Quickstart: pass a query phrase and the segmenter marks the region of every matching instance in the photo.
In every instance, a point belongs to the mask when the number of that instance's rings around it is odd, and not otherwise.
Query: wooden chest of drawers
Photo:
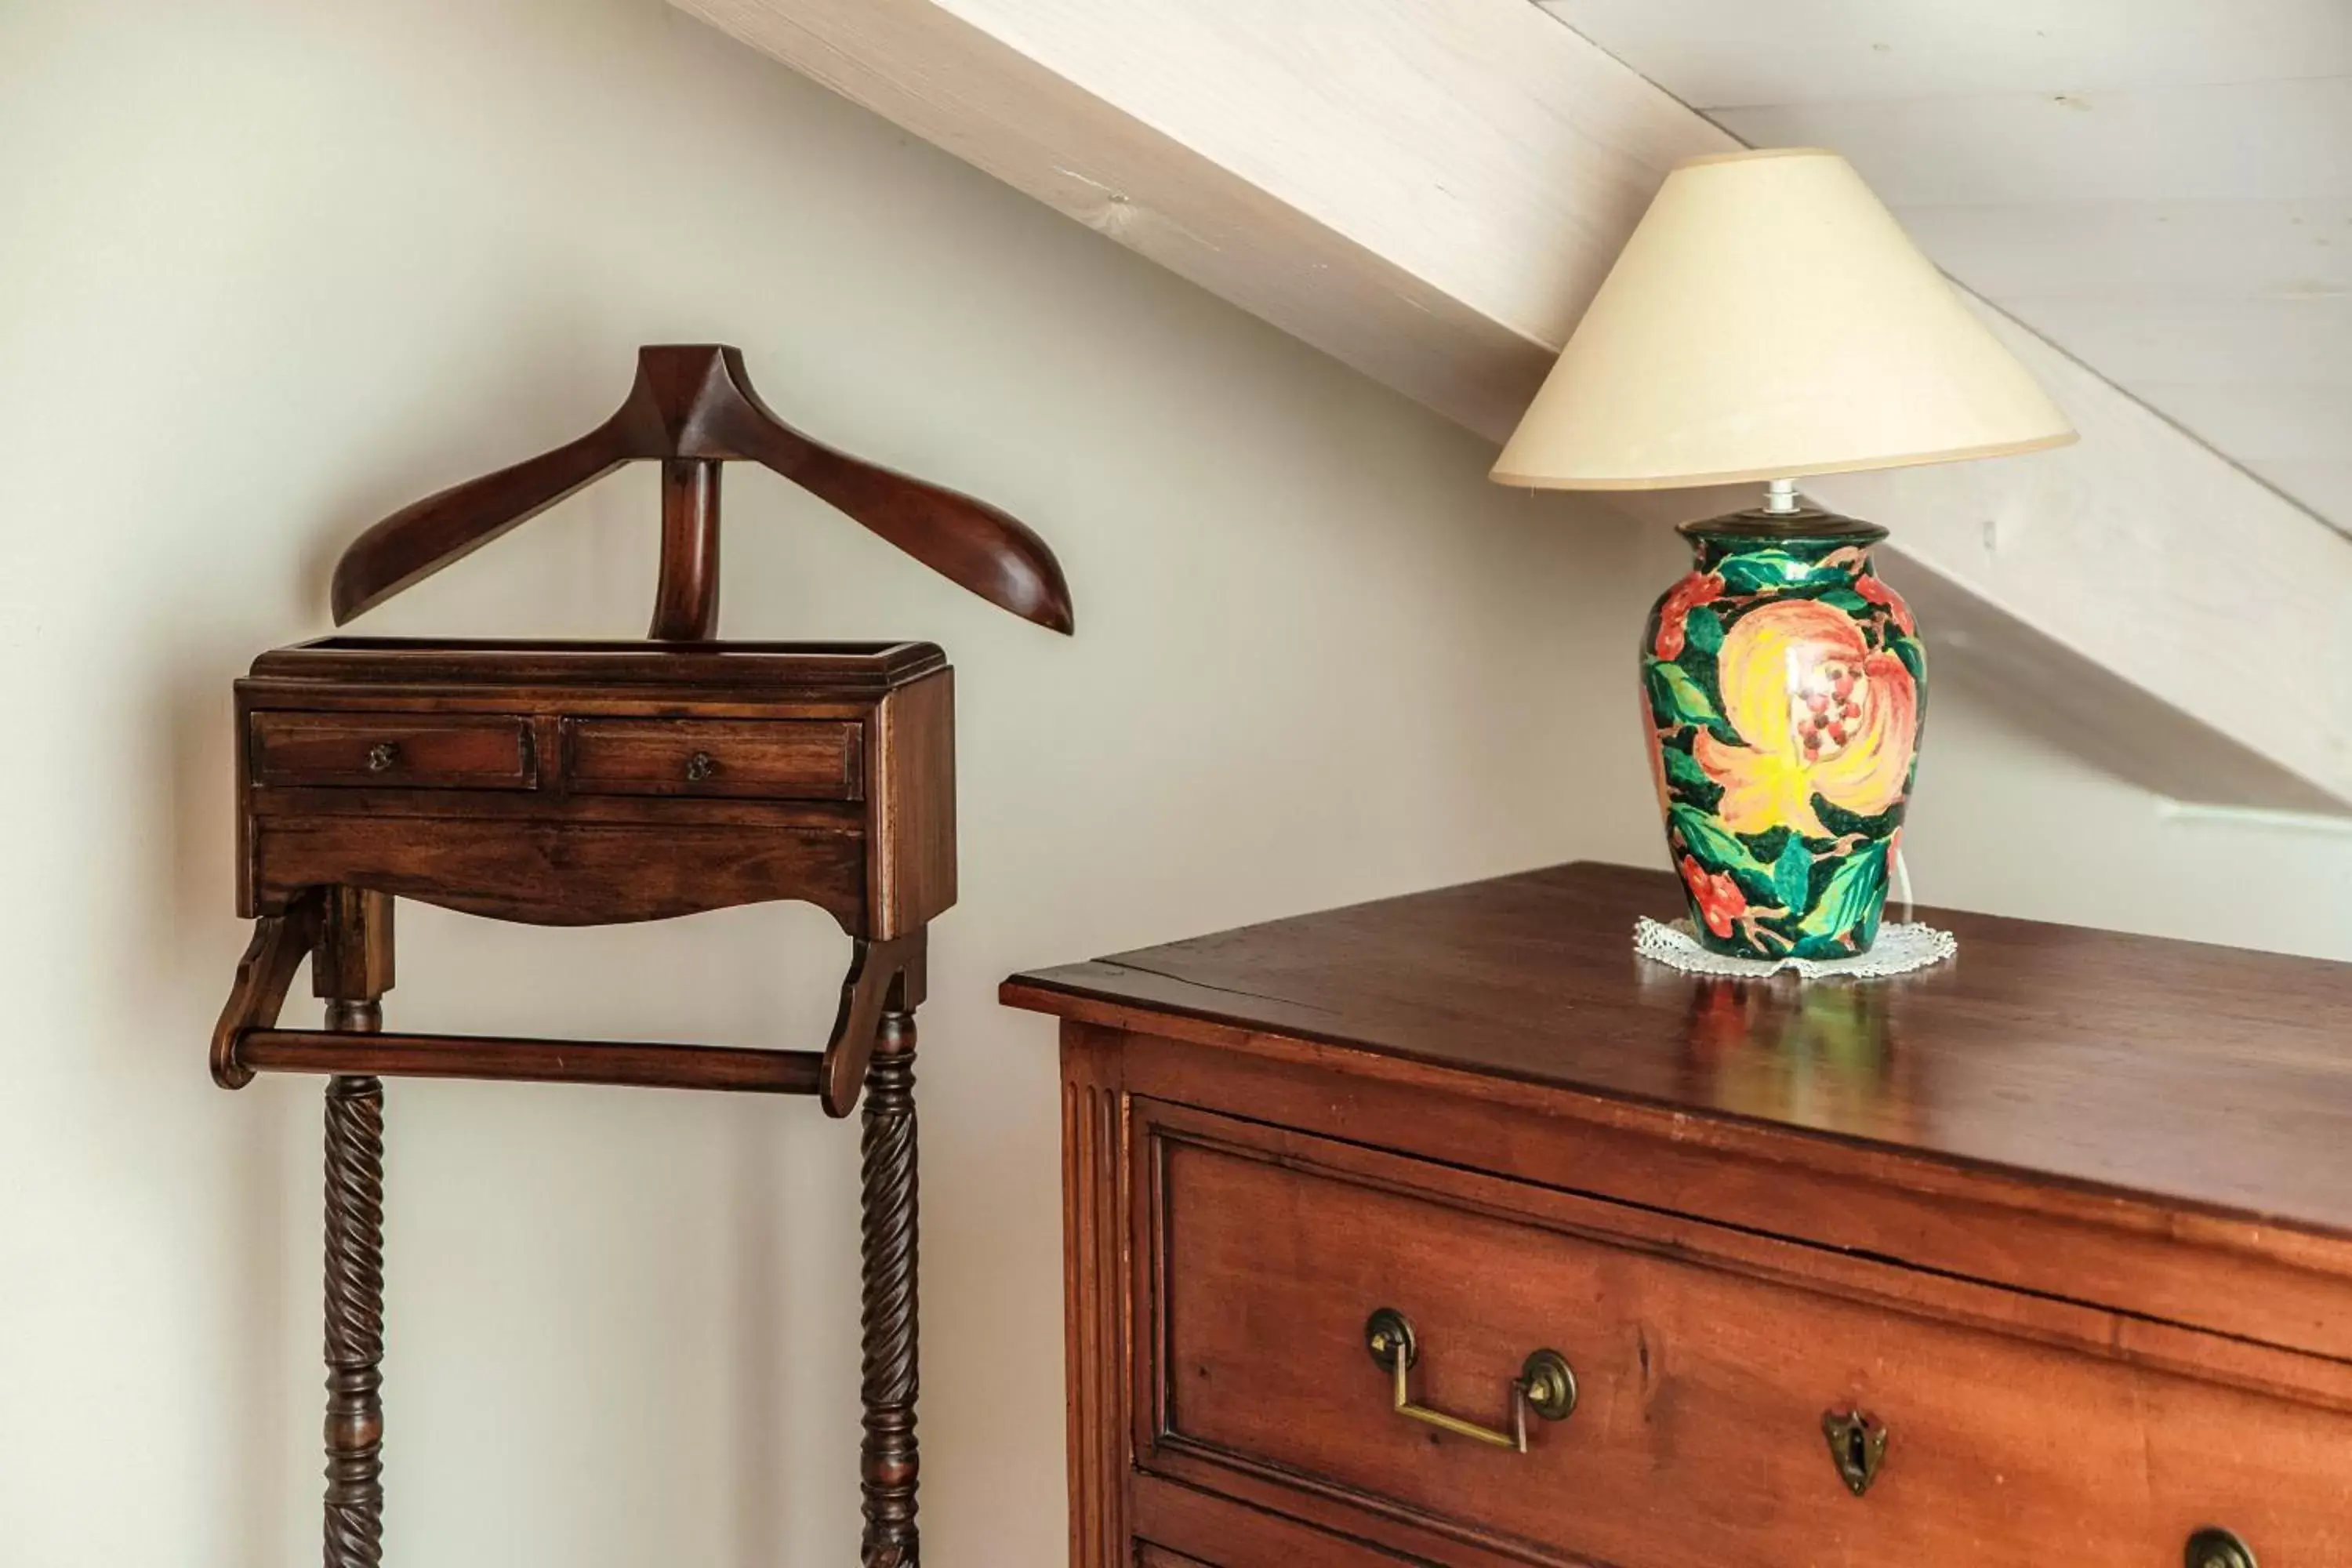
[[[2352,967],[1958,914],[1958,962],[1894,984],[1803,986],[1696,980],[1633,956],[1632,918],[1675,909],[1674,883],[1653,874],[1581,865],[1346,910],[1013,979],[1006,1000],[1063,1016],[1074,1562],[1080,1564],[1606,1564],[1617,1568],[1924,1567],[2037,1561],[2081,1568],[2335,1568],[2352,1562]]]

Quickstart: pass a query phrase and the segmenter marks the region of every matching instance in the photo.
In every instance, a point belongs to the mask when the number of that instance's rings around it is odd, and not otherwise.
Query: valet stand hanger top
[[[650,345],[641,349],[634,385],[615,414],[583,437],[520,463],[440,491],[379,521],[346,548],[332,576],[332,611],[339,626],[489,542],[615,468],[636,459],[663,463],[660,569],[650,637],[688,650],[715,637],[719,602],[720,464],[743,459],[772,468],[971,592],[1022,617],[1066,635],[1075,626],[1068,587],[1051,549],[1021,521],[974,499],[868,464],[827,447],[782,422],[752,390],[739,350],[723,345]],[[859,935],[835,1022],[824,1053],[663,1044],[284,1029],[274,1026],[294,973],[307,954],[339,969],[380,948],[383,979],[389,984],[389,896],[334,883],[300,889],[275,910],[255,907],[257,931],[211,1044],[215,1079],[239,1088],[259,1069],[597,1082],[816,1094],[831,1116],[855,1109],[885,1013],[912,1008],[923,987],[924,929]],[[806,893],[784,885],[727,902]],[[544,910],[519,917],[551,923],[577,923]],[[464,900],[426,890],[415,896],[464,908]],[[369,767],[394,753],[379,742]],[[951,809],[944,839],[952,860]]]
[[[332,578],[332,611],[338,626],[506,533],[571,494],[633,459],[663,462],[661,568],[650,637],[663,641],[701,641],[715,637],[719,604],[719,464],[730,460],[756,461],[813,493],[901,550],[989,602],[1065,635],[1075,627],[1068,588],[1050,548],[1021,521],[974,499],[858,460],[786,426],[751,387],[740,350],[724,345],[650,345],[641,349],[635,384],[620,409],[595,429],[547,453],[427,497],[375,524],[343,552]]]

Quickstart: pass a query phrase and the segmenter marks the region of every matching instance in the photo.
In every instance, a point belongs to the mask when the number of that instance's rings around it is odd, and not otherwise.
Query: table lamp
[[[1686,889],[1695,936],[1711,951],[1747,958],[1839,958],[1867,951],[1876,935],[1914,777],[1926,691],[1926,657],[1911,610],[1875,574],[1870,552],[1886,530],[1806,505],[1795,490],[1800,477],[2025,453],[2074,441],[2074,431],[2022,366],[1989,333],[1842,157],[1821,150],[1786,148],[1695,158],[1672,170],[1491,472],[1501,484],[1567,489],[1648,489],[1763,481],[1759,508],[1681,526],[1696,562],[1651,610],[1641,649],[1643,709],[1670,854]]]

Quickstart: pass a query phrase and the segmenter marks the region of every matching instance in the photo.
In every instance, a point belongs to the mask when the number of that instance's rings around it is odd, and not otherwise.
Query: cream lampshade
[[[1643,631],[1642,678],[1654,778],[1697,942],[1724,956],[1772,961],[1858,959],[1875,941],[1911,794],[1927,682],[1926,653],[1909,606],[1878,577],[1869,552],[1886,531],[1802,505],[1792,483],[1798,477],[2031,452],[2076,438],[2058,409],[1967,307],[1840,156],[1800,148],[1695,159],[1672,171],[1491,473],[1499,483],[1559,489],[1642,489],[1769,480],[1760,509],[1683,525],[1696,561],[1654,607]]]
[[[1491,473],[1498,483],[1541,488],[1638,489],[1758,480],[1997,456],[2066,444],[2075,433],[2028,374],[1978,321],[1843,159],[1830,152],[1788,148],[1687,160],[1671,172]]]

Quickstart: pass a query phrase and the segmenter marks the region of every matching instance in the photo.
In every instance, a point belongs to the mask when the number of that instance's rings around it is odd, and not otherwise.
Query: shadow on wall
[[[296,1480],[281,1459],[295,1436],[287,1415],[295,1394],[289,1348],[318,1338],[319,1323],[291,1321],[280,1285],[295,1268],[295,1238],[317,1233],[295,1209],[286,1179],[295,1139],[283,1105],[292,1086],[262,1081],[234,1107],[209,1082],[204,1039],[167,1023],[163,1027],[107,1032],[104,1039],[132,1044],[136,1059],[119,1064],[119,1073],[168,1083],[173,1092],[219,1098],[213,1113],[240,1119],[225,1184],[211,1208],[237,1284],[230,1332],[217,1347],[221,1380],[240,1392],[218,1441],[231,1460],[237,1559],[257,1563],[291,1561],[297,1552],[286,1531]],[[245,932],[232,919],[234,770],[228,670],[214,658],[179,660],[142,705],[147,735],[163,737],[137,807],[134,837],[161,850],[136,859],[142,888],[124,902],[145,916],[142,928],[118,933],[112,945],[117,994],[142,997],[137,1010],[156,1020],[177,1020],[188,994],[214,985],[226,999],[234,953]]]

